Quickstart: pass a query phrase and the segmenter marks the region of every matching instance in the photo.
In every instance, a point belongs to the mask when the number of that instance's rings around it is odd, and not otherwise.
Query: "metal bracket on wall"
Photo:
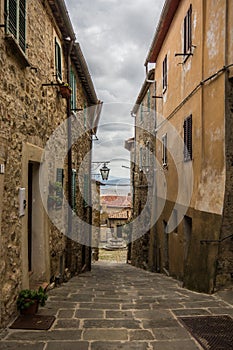
[[[220,243],[230,238],[233,239],[233,234],[230,235],[218,240],[200,240],[200,241],[201,244],[208,243],[206,244],[211,243]]]

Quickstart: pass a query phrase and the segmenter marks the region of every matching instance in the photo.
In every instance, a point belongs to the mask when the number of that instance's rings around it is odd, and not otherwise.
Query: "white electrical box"
[[[5,164],[0,164],[0,174],[4,174],[5,172]]]
[[[25,215],[26,203],[25,188],[19,188],[19,217],[23,216]]]

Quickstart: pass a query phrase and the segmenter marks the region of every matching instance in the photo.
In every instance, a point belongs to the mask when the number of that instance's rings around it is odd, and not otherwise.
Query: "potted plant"
[[[38,309],[38,306],[44,306],[48,297],[44,289],[40,286],[38,290],[39,291],[29,289],[25,289],[21,291],[20,292],[17,301],[17,305],[18,311],[19,309],[22,314],[33,314],[37,313]]]
[[[61,96],[62,94],[62,98],[70,98],[71,96],[72,90],[68,84],[66,83],[62,83],[64,84],[59,85]]]

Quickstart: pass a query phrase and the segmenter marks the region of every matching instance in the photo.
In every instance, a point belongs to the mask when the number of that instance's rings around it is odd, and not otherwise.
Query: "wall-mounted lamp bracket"
[[[73,108],[75,109],[71,109],[71,111],[77,112],[78,111],[83,111],[83,108]]]
[[[58,86],[62,85],[62,84],[50,82],[51,83],[45,83],[41,85],[43,86]]]
[[[175,57],[178,56],[187,56],[185,57],[193,56],[193,53],[175,53]]]

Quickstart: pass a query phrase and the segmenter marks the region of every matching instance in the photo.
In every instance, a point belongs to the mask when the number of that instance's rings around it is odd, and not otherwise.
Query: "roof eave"
[[[136,114],[142,101],[146,94],[150,85],[151,85],[151,82],[147,80],[152,80],[154,78],[154,74],[155,70],[153,67],[148,73],[146,79],[145,79],[138,96],[134,106],[132,110],[132,113]]]
[[[155,63],[157,59],[159,53],[162,46],[167,33],[169,29],[173,19],[181,0],[166,0],[160,18],[151,46],[145,62],[145,67],[149,63]]]
[[[72,50],[71,54],[71,58],[74,64],[78,74],[80,80],[86,92],[90,105],[96,105],[98,102],[97,96],[94,87],[92,80],[86,61],[84,57],[80,46],[79,43],[75,43]]]
[[[71,21],[68,12],[66,5],[64,0],[48,0],[48,3],[53,13],[53,15],[64,39],[69,37],[74,43],[75,40],[75,35]]]

